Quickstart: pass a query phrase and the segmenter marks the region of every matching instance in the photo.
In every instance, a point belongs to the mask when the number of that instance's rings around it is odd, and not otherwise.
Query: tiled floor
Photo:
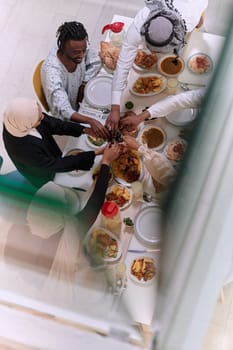
[[[33,97],[32,78],[33,69],[38,61],[45,57],[55,41],[55,34],[56,30],[61,23],[66,20],[77,20],[83,22],[88,29],[90,41],[92,45],[98,48],[98,44],[101,39],[101,29],[103,25],[110,22],[114,14],[118,14],[133,17],[137,10],[142,7],[143,1],[139,0],[130,1],[118,0],[22,0],[0,0],[0,44],[1,48],[0,63],[0,79],[1,85],[0,116],[9,100],[17,96],[22,96]],[[233,350],[233,282],[224,288],[225,299],[225,303],[218,302],[215,308],[203,346],[203,350]],[[7,172],[14,168],[6,154],[1,139],[0,141],[0,154],[4,157],[3,172]]]

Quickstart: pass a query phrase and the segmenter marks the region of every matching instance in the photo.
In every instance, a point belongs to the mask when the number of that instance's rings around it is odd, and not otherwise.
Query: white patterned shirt
[[[80,64],[78,64],[76,70],[73,72],[68,72],[66,68],[58,58],[57,55],[57,47],[54,47],[45,60],[41,69],[41,74],[42,84],[46,99],[50,109],[51,114],[61,119],[70,119],[73,113],[75,113],[78,109],[77,99],[79,88],[83,81],[87,82],[97,74],[101,67],[100,59],[93,49],[88,47],[84,58]]]

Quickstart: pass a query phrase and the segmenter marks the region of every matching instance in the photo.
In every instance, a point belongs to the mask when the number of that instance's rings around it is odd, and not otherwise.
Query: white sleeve
[[[148,108],[148,112],[150,113],[150,117],[160,117],[165,116],[170,113],[174,111],[176,111],[180,109],[191,108],[197,108],[201,106],[204,97],[206,92],[206,88],[203,88],[199,89],[185,92],[167,97],[151,106],[152,107]]]
[[[86,54],[85,59],[86,70],[85,74],[84,81],[88,82],[91,78],[95,77],[101,68],[101,62],[99,57],[95,50],[89,47]]]
[[[138,47],[142,40],[140,35],[135,26],[133,22],[128,30],[125,38],[123,42],[118,60],[116,69],[114,73],[112,89],[112,104],[116,104],[119,105],[122,92],[125,88],[128,75],[133,63],[136,56]]]

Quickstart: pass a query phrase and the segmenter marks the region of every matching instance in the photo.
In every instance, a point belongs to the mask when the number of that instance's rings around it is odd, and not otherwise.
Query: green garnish
[[[134,224],[131,218],[129,217],[125,217],[123,220],[123,223],[124,221],[125,225],[130,226],[134,226]]]
[[[133,102],[132,101],[128,101],[125,103],[125,107],[128,109],[132,109],[134,106]]]

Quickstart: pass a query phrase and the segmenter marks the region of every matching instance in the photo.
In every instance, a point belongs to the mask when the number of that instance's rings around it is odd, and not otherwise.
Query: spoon
[[[143,200],[147,202],[158,202],[157,198],[146,192],[143,192]]]
[[[188,85],[187,83],[180,83],[180,87],[184,90],[186,91],[190,91],[191,90]]]

